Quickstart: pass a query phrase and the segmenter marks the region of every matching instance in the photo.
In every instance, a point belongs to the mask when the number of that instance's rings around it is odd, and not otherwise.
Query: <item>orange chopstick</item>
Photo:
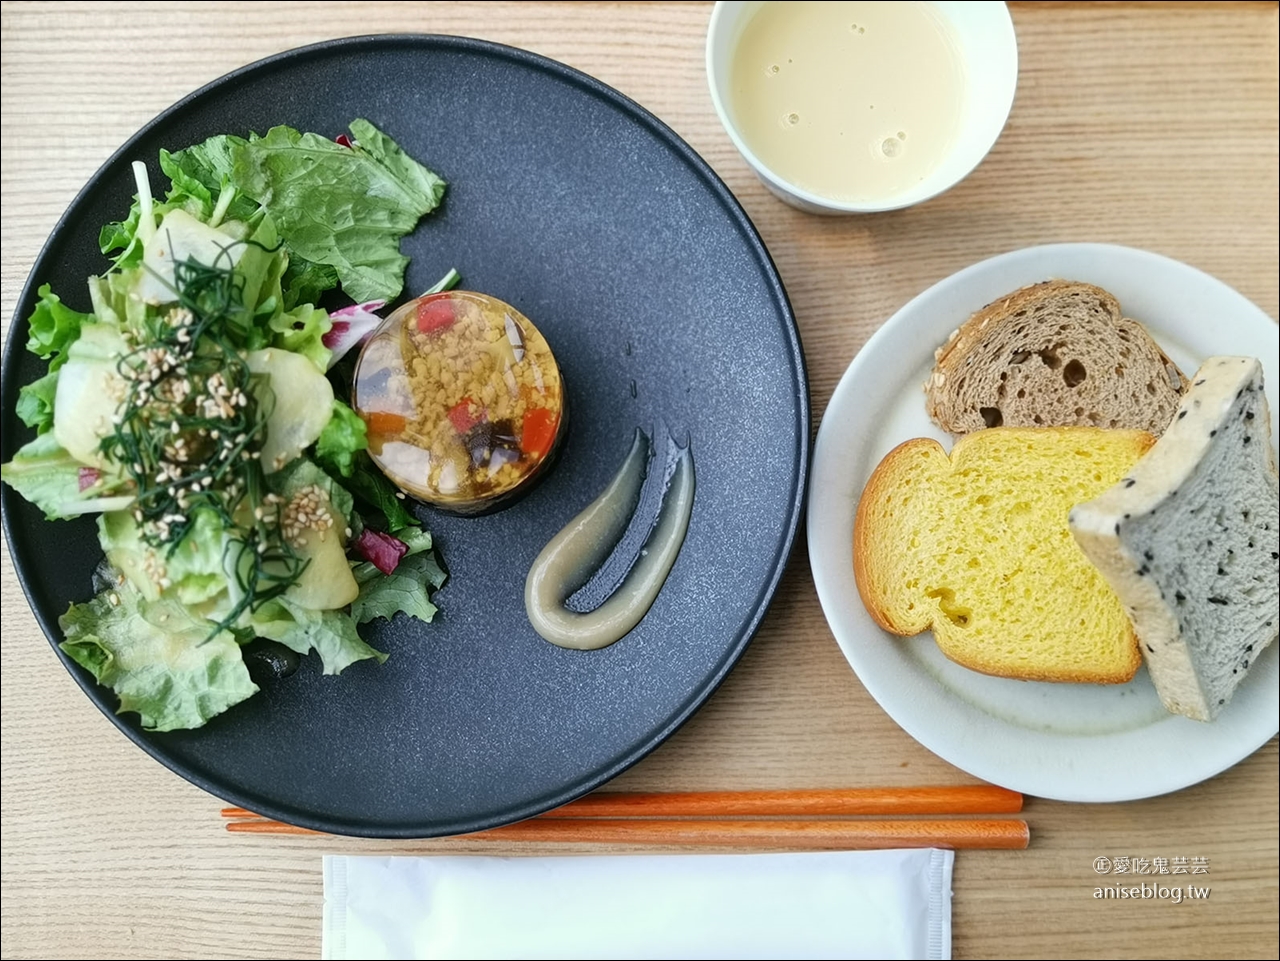
[[[932,787],[652,793],[607,792],[590,794],[541,816],[560,819],[638,817],[645,818],[736,817],[826,817],[872,815],[977,814],[1018,813],[1022,808],[1022,794],[991,785]],[[259,817],[244,808],[223,808],[224,818]]]
[[[499,842],[563,842],[650,845],[654,844],[719,846],[745,848],[772,847],[851,850],[883,848],[916,847],[1025,849],[1030,841],[1027,822],[1017,819],[877,820],[748,820],[618,819],[608,820],[559,819],[542,817],[464,836],[472,839]]]
[[[803,820],[563,819],[543,817],[450,839],[501,842],[578,843],[652,845],[851,850],[920,847],[936,847],[956,849],[1025,849],[1029,843],[1029,828],[1022,819],[868,820]],[[307,835],[320,833],[296,826],[268,820],[230,821],[226,830],[235,833]]]
[[[1022,807],[1022,794],[990,785],[945,787],[834,789],[665,793],[593,793],[544,815],[553,818],[660,817],[816,817],[868,815],[981,814],[1018,813]]]
[[[226,830],[231,833],[269,834],[276,835],[307,835],[326,836],[324,832],[320,832],[283,822],[260,818],[255,818],[248,820],[230,820],[226,825]],[[227,812],[242,809],[223,809],[223,817],[229,816]]]
[[[879,789],[655,793],[606,792],[585,797],[534,819],[462,836],[470,840],[523,842],[697,845],[746,848],[775,847],[845,849],[934,846],[956,848],[1026,848],[1030,840],[1026,821],[1010,818],[896,819],[904,815],[1006,814],[1021,811],[1022,795],[990,785],[973,786]],[[304,835],[322,833],[264,818],[242,808],[223,808],[229,833]]]

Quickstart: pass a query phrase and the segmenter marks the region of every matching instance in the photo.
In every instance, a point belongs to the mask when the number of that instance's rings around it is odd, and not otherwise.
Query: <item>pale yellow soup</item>
[[[731,61],[730,108],[743,140],[759,160],[781,179],[823,198],[849,203],[890,201],[919,185],[940,165],[958,137],[963,109],[965,75],[954,37],[938,15],[925,3],[837,2],[772,2],[763,4],[745,26]]]

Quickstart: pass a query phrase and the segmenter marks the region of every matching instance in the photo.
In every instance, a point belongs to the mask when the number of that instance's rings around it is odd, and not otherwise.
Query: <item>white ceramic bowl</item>
[[[1012,106],[1018,75],[1016,35],[1005,2],[933,2],[928,4],[948,25],[956,41],[966,75],[965,97],[959,135],[943,162],[917,186],[874,201],[852,203],[827,199],[786,181],[758,159],[740,135],[729,108],[727,95],[732,57],[745,25],[763,4],[760,0],[752,2],[716,2],[710,21],[706,46],[706,65],[711,95],[718,117],[742,156],[775,195],[801,210],[823,214],[867,213],[908,207],[934,197],[960,182],[982,161],[1000,135]]]

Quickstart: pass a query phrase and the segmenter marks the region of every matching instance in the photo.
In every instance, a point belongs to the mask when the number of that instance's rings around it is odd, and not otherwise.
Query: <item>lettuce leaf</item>
[[[241,193],[258,201],[269,211],[291,252],[313,264],[326,264],[335,269],[345,294],[358,302],[380,299],[391,300],[401,293],[407,259],[399,251],[399,239],[415,227],[419,219],[439,205],[445,182],[407,155],[368,121],[356,120],[349,126],[359,142],[355,147],[344,146],[321,136],[280,126],[247,141],[227,137],[233,164],[229,182]]]
[[[164,201],[155,198],[152,210],[157,224],[169,210],[180,207],[196,218],[208,222],[215,208],[217,196],[225,185],[230,168],[228,163],[224,171],[211,169],[195,147],[174,154],[162,148],[159,153],[160,168],[172,183]],[[136,267],[142,262],[143,248],[137,236],[141,218],[141,205],[136,195],[124,221],[108,223],[99,232],[99,249],[106,256],[118,251],[112,259],[115,268],[120,271]],[[222,219],[232,218],[247,220],[255,212],[257,205],[245,200],[231,211],[225,211]]]
[[[214,191],[199,179],[186,171],[170,152],[162,148],[159,154],[159,161],[162,172],[169,177],[172,185],[165,202],[170,207],[181,205],[193,216],[208,223],[214,208]]]
[[[288,312],[278,313],[268,322],[274,334],[271,345],[301,354],[311,360],[321,372],[327,370],[332,352],[323,342],[324,336],[332,327],[327,311],[305,303]]]
[[[301,304],[316,304],[324,293],[338,287],[340,282],[337,271],[332,265],[312,263],[299,256],[295,255],[290,257],[288,266],[282,279],[284,310],[291,310]]]
[[[24,498],[42,510],[48,520],[64,519],[62,509],[66,504],[81,499],[80,482],[81,463],[73,458],[58,443],[52,431],[41,434],[17,451],[13,459],[0,467],[0,479],[11,486]]]
[[[396,496],[398,490],[374,464],[366,451],[358,451],[352,454],[352,470],[350,476],[343,477],[342,484],[362,502],[379,511],[385,516],[388,532],[397,533],[405,529],[417,527],[420,522],[405,508],[405,502]]]
[[[135,241],[142,211],[136,198],[125,221],[107,223],[100,229],[98,241],[100,251],[106,256],[117,250],[122,251],[112,259],[115,266],[119,268],[135,267],[142,259],[142,246]]]
[[[112,272],[105,275],[90,277],[88,283],[94,315],[99,323],[111,325],[122,331],[128,330],[143,337],[148,336],[148,306],[130,295],[133,286],[132,275],[126,275],[119,272]]]
[[[412,556],[432,549],[433,541],[431,533],[420,526],[400,531],[397,535],[400,540],[405,543],[407,547],[406,556]]]
[[[119,697],[119,712],[137,711],[144,729],[160,731],[195,728],[257,692],[233,636],[225,631],[209,636],[210,623],[193,618],[181,604],[167,599],[147,603],[128,583],[102,593],[86,604],[74,605],[58,620],[66,636],[59,647],[78,664],[91,672],[99,683],[111,687]]]
[[[255,224],[263,209],[271,215],[289,252],[289,263],[283,274],[278,309],[291,310],[302,304],[315,304],[325,292],[341,284],[346,294],[358,302],[393,299],[401,293],[407,258],[399,253],[399,239],[414,229],[419,219],[440,205],[446,182],[404,152],[395,142],[366,120],[356,119],[349,126],[357,142],[350,148],[321,136],[278,125],[262,136],[218,135],[174,153],[161,150],[160,167],[172,182],[165,201],[153,204],[157,219],[178,206],[202,220],[238,220]],[[114,260],[118,270],[137,266],[143,253],[137,239],[141,204],[135,199],[126,220],[104,226],[98,241],[103,254],[119,251]]]
[[[303,655],[313,650],[321,656],[324,674],[338,674],[353,662],[372,658],[384,663],[388,655],[373,648],[359,637],[354,620],[345,613],[337,611],[316,611],[294,604],[286,597],[280,597],[261,606],[251,617],[250,625],[258,636],[274,640]]]
[[[345,478],[351,477],[354,471],[356,454],[368,449],[367,428],[364,421],[345,403],[335,400],[332,417],[317,441],[315,453],[318,464],[331,474],[335,474]]]
[[[413,195],[424,214],[434,209],[441,201],[446,185],[443,180],[404,152],[394,140],[384,134],[370,122],[362,118],[356,118],[348,126],[356,141],[355,149],[367,152],[395,178],[405,190]]]
[[[391,575],[384,575],[369,561],[353,567],[353,573],[361,591],[351,606],[351,615],[356,623],[365,623],[378,618],[393,619],[399,612],[429,623],[438,609],[430,600],[431,594],[445,583],[447,576],[434,553],[430,534],[421,528],[414,528],[397,535],[410,548]]]
[[[249,325],[261,329],[246,337],[245,348],[252,350],[267,346],[273,342],[275,329],[271,324],[281,313],[281,278],[288,264],[287,255],[282,249],[278,230],[271,218],[263,216],[248,234],[248,245],[241,254],[235,269],[243,281],[242,297],[246,311],[253,318]],[[224,230],[232,227],[234,223],[224,224]]]
[[[79,336],[82,325],[94,320],[94,315],[79,312],[65,305],[57,295],[53,294],[49,284],[43,284],[38,289],[38,301],[29,321],[29,333],[27,349],[42,359],[49,361],[49,371],[55,371],[65,362],[67,349]]]
[[[170,155],[173,163],[185,176],[202,184],[212,195],[221,192],[230,181],[234,163],[234,151],[245,140],[232,135],[217,135]]]
[[[15,411],[24,424],[35,429],[40,434],[48,432],[52,427],[58,375],[58,371],[51,371],[43,377],[20,388]]]
[[[220,202],[227,205],[223,214],[223,219],[251,221],[257,214],[261,206],[251,198],[235,190],[232,180],[236,150],[246,142],[243,138],[230,135],[217,135],[169,156],[180,176],[175,177],[164,164],[162,154],[162,168],[173,179],[175,188],[181,183],[198,182],[207,190],[215,205]],[[223,196],[229,187],[233,191],[230,199]]]

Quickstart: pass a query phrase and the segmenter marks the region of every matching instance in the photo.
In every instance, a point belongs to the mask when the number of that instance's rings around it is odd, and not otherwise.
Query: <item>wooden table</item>
[[[1007,129],[986,162],[959,188],[914,210],[850,219],[817,219],[786,208],[762,189],[715,120],[705,83],[702,53],[709,4],[359,3],[3,3],[3,200],[0,314],[6,327],[35,254],[75,192],[121,142],[170,102],[233,68],[287,48],[342,35],[411,31],[466,34],[526,47],[594,74],[656,112],[708,160],[740,198],[770,247],[794,302],[808,359],[816,424],[841,373],[873,330],[908,298],[958,269],[995,253],[1050,241],[1106,241],[1151,249],[1203,268],[1277,316],[1277,5],[1018,4],[1012,8],[1022,57],[1019,91]],[[320,852],[424,853],[459,842],[392,843],[228,836],[216,815],[221,803],[173,775],[125,741],[63,672],[30,615],[5,552],[3,572],[3,953],[5,957],[317,956],[320,936]],[[1277,947],[1277,748],[1276,739],[1228,773],[1174,795],[1135,803],[1091,806],[1028,800],[1033,846],[1026,852],[962,852],[955,869],[955,957],[1276,957]],[[726,684],[674,738],[611,787],[656,790],[966,783],[972,780],[919,746],[882,713],[849,670],[822,617],[801,542],[763,628]],[[1094,901],[1096,855],[1207,857],[1210,899],[1185,903]]]

